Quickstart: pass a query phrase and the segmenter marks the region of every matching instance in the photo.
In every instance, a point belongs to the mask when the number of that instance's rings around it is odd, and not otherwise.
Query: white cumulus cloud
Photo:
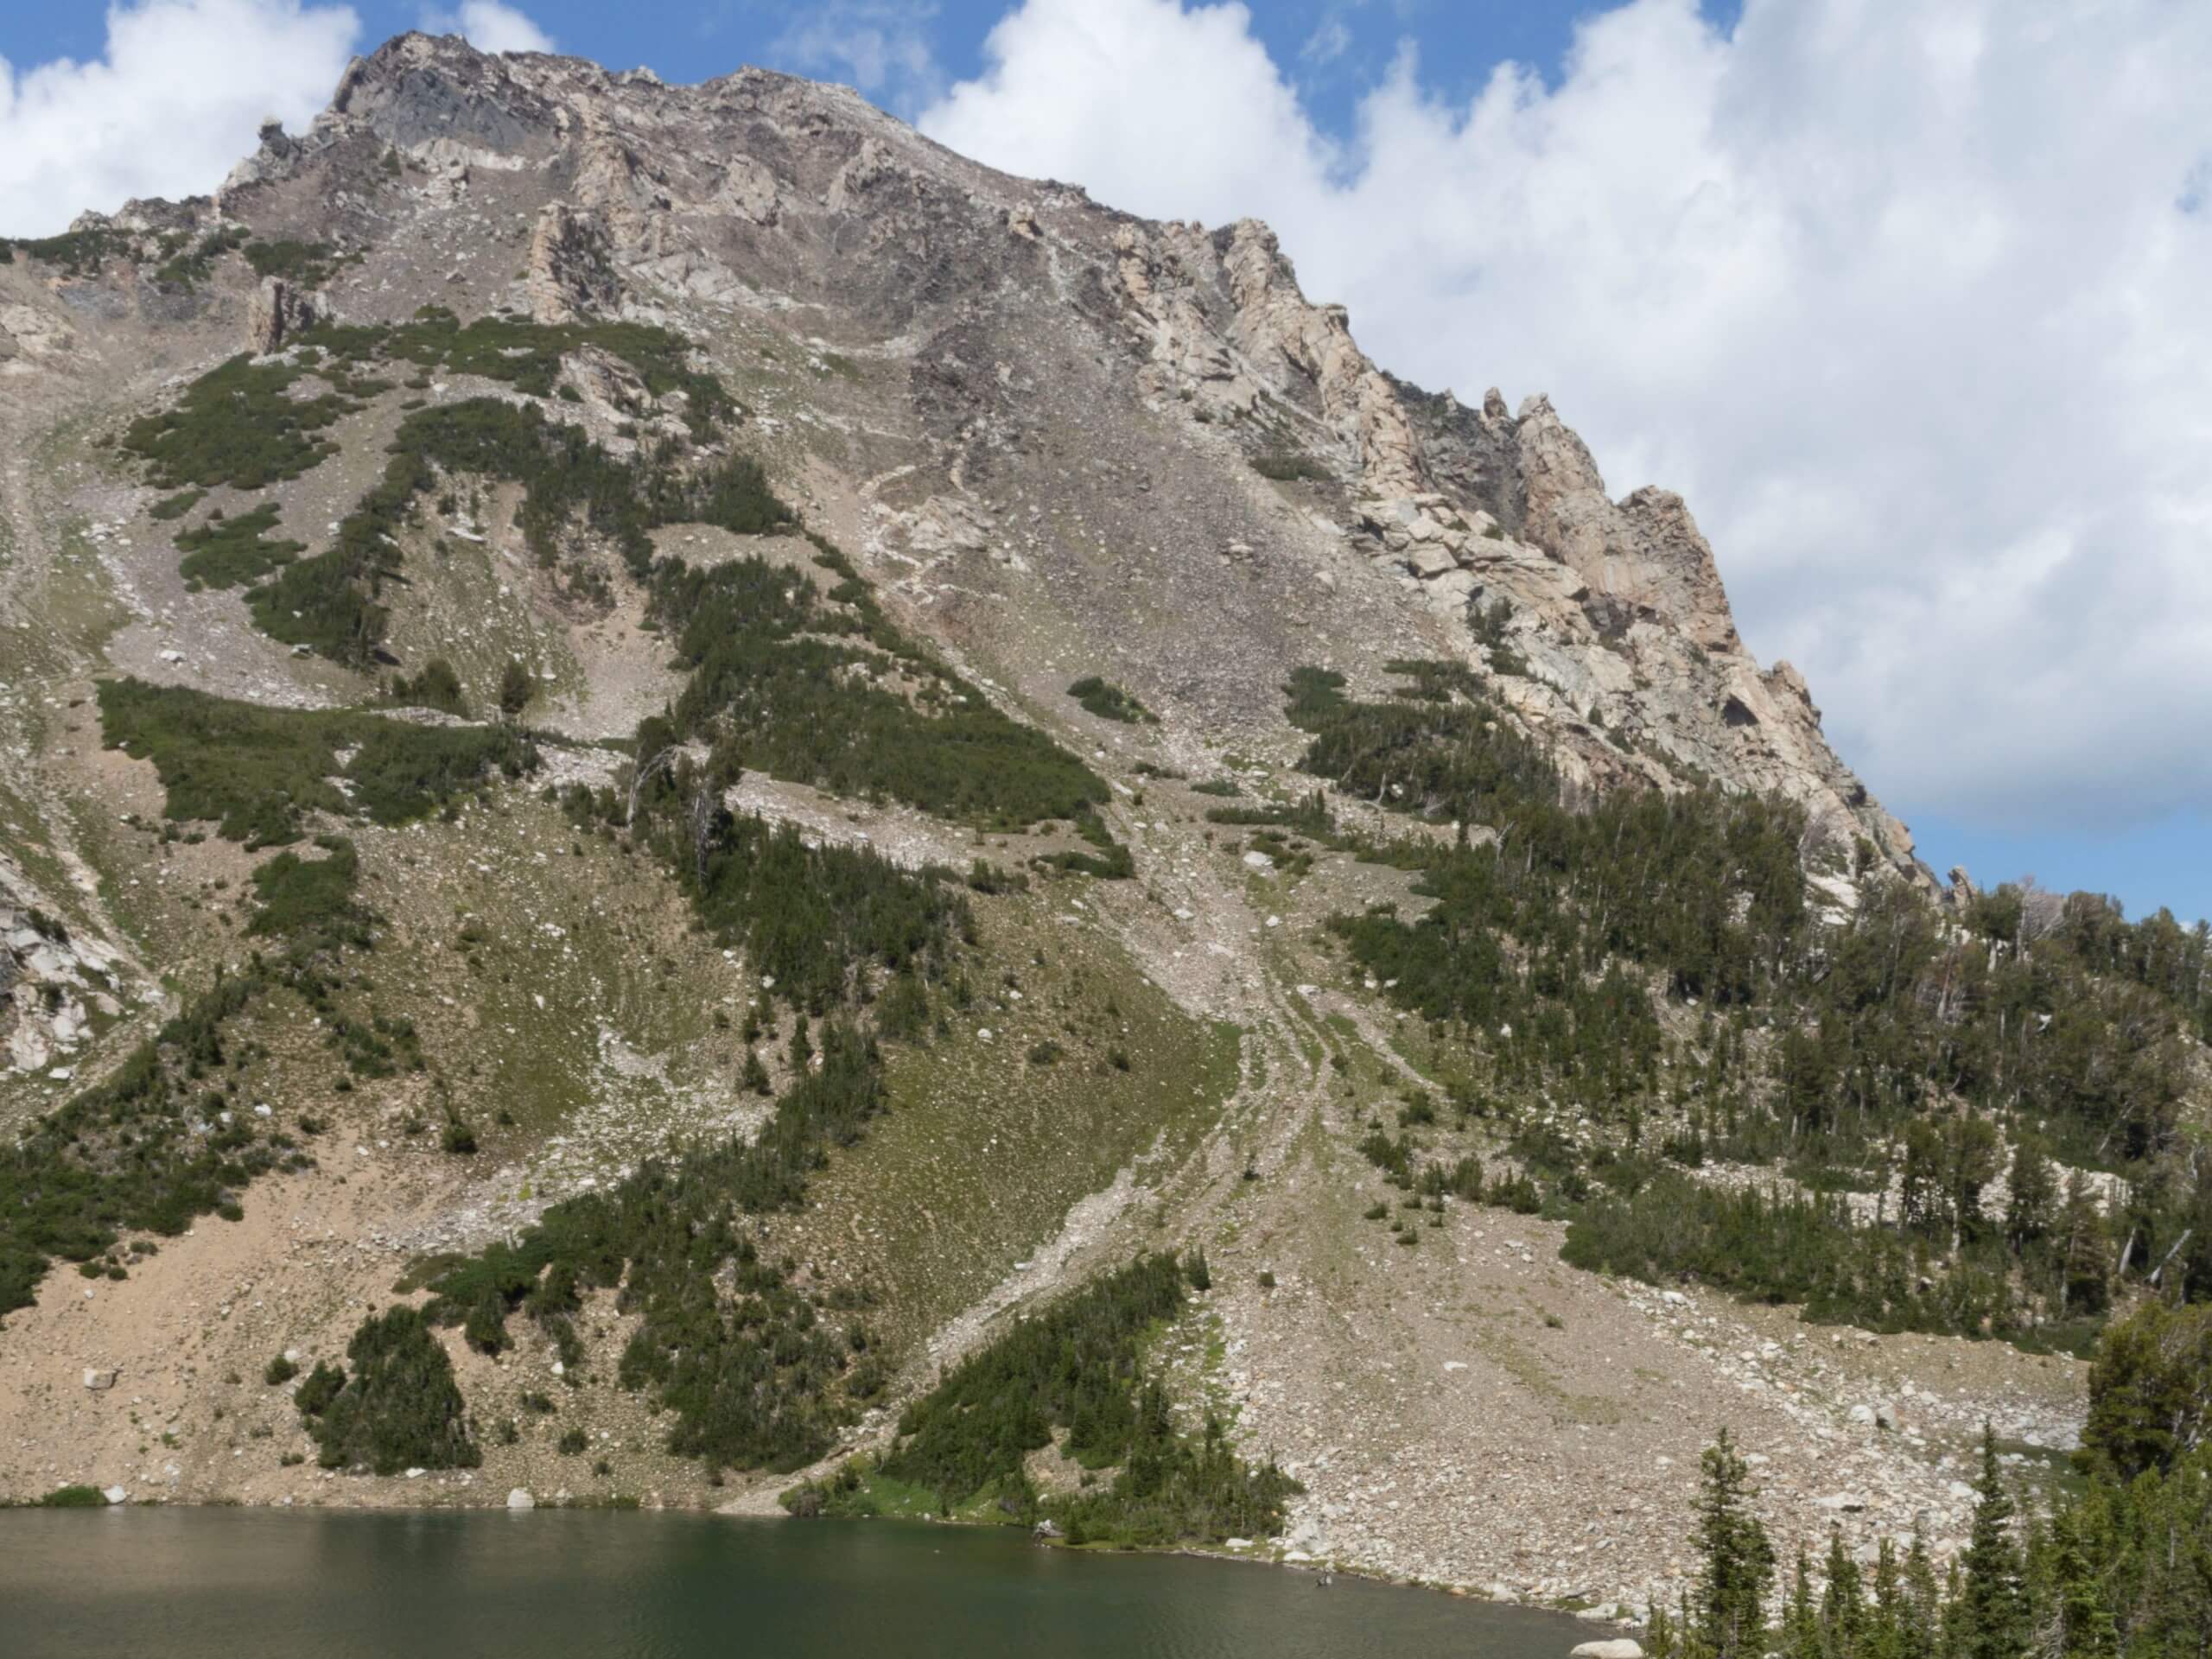
[[[769,58],[811,73],[838,77],[887,108],[908,115],[938,95],[944,83],[927,32],[938,15],[933,0],[813,0],[798,7],[769,49]]]
[[[549,53],[555,49],[555,41],[518,9],[499,0],[464,0],[456,7],[426,7],[422,13],[422,28],[428,33],[461,35],[480,51],[489,53]]]
[[[1300,54],[1302,60],[1318,66],[1332,63],[1342,56],[1352,44],[1351,33],[1341,18],[1330,17],[1315,29],[1301,47]]]
[[[260,121],[273,115],[296,131],[325,105],[349,57],[361,25],[350,7],[285,0],[143,0],[108,8],[106,51],[95,61],[59,60],[22,71],[0,58],[0,234],[24,236],[57,233],[86,207],[112,212],[131,197],[188,195],[212,190],[238,159],[253,150]]]
[[[1752,648],[1806,671],[1840,748],[1894,804],[1970,819],[2107,828],[2212,801],[2212,8],[2143,0],[1750,0],[1732,32],[1714,31],[1688,0],[1636,0],[1586,19],[1555,80],[1509,65],[1457,104],[1428,92],[1410,48],[1364,99],[1348,142],[1319,133],[1240,6],[1163,0],[1024,0],[988,35],[982,76],[952,87],[921,119],[931,137],[1014,172],[1081,181],[1107,202],[1156,216],[1269,219],[1313,296],[1348,302],[1359,340],[1383,365],[1433,387],[1547,391],[1590,442],[1617,493],[1650,481],[1682,490],[1711,537]]]

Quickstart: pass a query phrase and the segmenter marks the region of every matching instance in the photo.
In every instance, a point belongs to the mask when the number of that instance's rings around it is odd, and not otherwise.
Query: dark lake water
[[[690,1656],[804,1659],[987,1659],[1003,1654],[1054,1659],[1314,1659],[1402,1654],[1493,1659],[1560,1659],[1590,1631],[1561,1617],[1339,1580],[1323,1589],[1308,1575],[1253,1566],[1159,1556],[1083,1554],[1033,1548],[1020,1534],[880,1522],[776,1522],[652,1513],[385,1514],[116,1509],[101,1512],[0,1512],[0,1654],[12,1659],[110,1655],[183,1659],[529,1656],[532,1659],[689,1659]]]

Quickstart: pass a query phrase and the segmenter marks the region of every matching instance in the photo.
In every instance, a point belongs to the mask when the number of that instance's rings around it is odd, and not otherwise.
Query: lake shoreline
[[[1165,1545],[1078,1544],[1037,1534],[1017,1524],[920,1516],[849,1516],[798,1517],[775,1508],[613,1498],[538,1497],[533,1493],[531,1503],[518,1507],[507,1501],[386,1502],[264,1502],[136,1495],[86,1508],[321,1516],[334,1515],[416,1516],[508,1514],[696,1516],[734,1522],[771,1522],[793,1529],[823,1523],[922,1529],[985,1535],[1019,1535],[1030,1548],[1077,1558],[1154,1557],[1272,1568],[1313,1578],[1319,1589],[1340,1578],[1380,1589],[1419,1591],[1484,1607],[1573,1619],[1592,1637],[1640,1632],[1642,1626],[1636,1619],[1583,1618],[1583,1610],[1489,1594],[1480,1586],[1397,1575],[1355,1562],[1330,1559],[1286,1560],[1281,1553],[1263,1554],[1258,1540],[1249,1551],[1193,1543]],[[0,1499],[0,1515],[62,1511],[77,1506]]]
[[[709,1510],[642,1510],[618,1526],[583,1510],[548,1508],[498,1523],[483,1510],[318,1510],[276,1520],[275,1508],[151,1503],[96,1518],[0,1513],[0,1604],[10,1659],[101,1650],[161,1652],[175,1659],[249,1659],[294,1650],[309,1629],[326,1659],[409,1651],[591,1653],[598,1659],[647,1659],[729,1651],[730,1630],[743,1627],[751,1650],[814,1659],[859,1650],[889,1659],[1045,1647],[1069,1659],[1203,1654],[1209,1659],[1330,1659],[1348,1651],[1480,1651],[1489,1659],[1562,1659],[1586,1629],[1562,1615],[1460,1598],[1402,1595],[1403,1587],[1348,1574],[1327,1595],[1283,1596],[1281,1580],[1205,1570],[1209,1562],[1268,1560],[1205,1550],[1039,1548],[1006,1529],[961,1525],[701,1526]]]

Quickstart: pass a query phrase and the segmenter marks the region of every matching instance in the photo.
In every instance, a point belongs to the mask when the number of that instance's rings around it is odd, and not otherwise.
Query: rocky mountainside
[[[865,1452],[884,1507],[926,1490],[1106,1527],[1081,1496],[1128,1451],[1062,1420],[1019,1467],[953,1488],[919,1411],[948,1363],[1002,1353],[1011,1321],[1159,1249],[1201,1262],[1131,1343],[1190,1438],[1211,1410],[1249,1469],[1272,1456],[1299,1488],[1276,1505],[1261,1474],[1183,1536],[1277,1527],[1248,1547],[1529,1599],[1638,1608],[1680,1584],[1679,1519],[1703,1439],[1725,1424],[1754,1455],[1783,1536],[1961,1528],[1963,1438],[1992,1414],[2026,1460],[2071,1444],[2081,1383],[2074,1361],[1943,1333],[1923,1310],[1846,1333],[1673,1274],[1665,1291],[1554,1260],[1590,1179],[1669,1135],[1743,1154],[1681,1160],[1707,1191],[1804,1180],[1803,1135],[1849,1137],[1853,1189],[1884,1221],[1907,1096],[1980,1107],[1974,1080],[1891,1090],[1887,1048],[1803,1117],[1792,1046],[1878,918],[1890,976],[1855,1008],[1936,1010],[1912,1040],[1950,1045],[1980,1014],[1917,989],[1962,939],[1899,825],[1830,749],[1802,677],[1751,657],[1688,507],[1651,487],[1616,499],[1549,401],[1423,392],[1369,362],[1342,308],[1308,301],[1266,226],[1158,224],[965,162],[842,90],[750,69],[697,87],[409,34],[353,66],[309,132],[270,129],[213,199],[143,204],[0,252],[0,1118],[19,1130],[0,1303],[0,1495],[81,1481],[141,1497],[334,1503],[612,1499],[756,1507]],[[369,1446],[380,1353],[429,1340],[457,1389],[436,1432]],[[2136,1051],[2196,1064],[2196,988],[2142,971]],[[1496,1002],[1417,966],[1415,941],[1490,942]],[[1476,870],[1503,872],[1516,906],[1452,920]],[[2159,1080],[2146,1160],[2196,1096]],[[2028,938],[1965,948],[1994,976]],[[1789,1127],[1756,1158],[1738,1113]],[[376,1319],[424,1306],[431,1336]]]

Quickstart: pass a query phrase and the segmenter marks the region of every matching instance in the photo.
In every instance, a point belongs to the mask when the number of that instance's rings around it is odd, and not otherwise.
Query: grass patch
[[[1249,464],[1255,473],[1272,480],[1287,482],[1302,480],[1321,480],[1330,476],[1327,469],[1301,452],[1293,449],[1277,449],[1261,453],[1251,457]]]
[[[243,245],[249,233],[241,226],[226,226],[194,240],[188,233],[173,232],[162,238],[165,259],[154,273],[153,281],[158,285],[193,289],[208,279],[218,259]]]
[[[35,1500],[35,1507],[48,1509],[102,1509],[108,1506],[108,1501],[101,1489],[78,1483],[56,1488]]]
[[[297,992],[325,1022],[327,1040],[342,1047],[360,1039],[337,1005],[324,964],[333,951],[365,938],[368,919],[350,897],[357,870],[349,845],[336,842],[321,861],[299,861],[257,883],[264,902],[253,931],[278,948],[239,973],[219,973],[215,983],[127,1057],[110,1078],[31,1124],[18,1140],[0,1148],[0,1314],[30,1304],[53,1259],[92,1264],[127,1230],[175,1236],[197,1216],[235,1209],[235,1194],[262,1173],[304,1160],[288,1135],[235,1107],[231,1090],[247,1056],[228,1034],[234,1020],[280,988]]]
[[[767,489],[757,463],[741,455],[686,475],[664,461],[619,461],[575,427],[548,420],[537,408],[486,398],[416,410],[402,421],[384,477],[343,521],[332,550],[289,566],[250,596],[256,623],[273,637],[360,667],[371,665],[384,639],[386,614],[377,598],[383,583],[398,574],[400,533],[416,518],[417,499],[439,489],[441,475],[467,474],[513,480],[524,487],[517,522],[534,555],[545,565],[555,563],[565,539],[577,529],[610,543],[640,581],[649,575],[654,556],[649,531],[667,523],[702,523],[747,534],[787,524],[789,513]]]
[[[820,563],[839,581],[825,594],[811,578],[752,557],[702,571],[665,565],[656,584],[655,607],[694,672],[667,725],[639,732],[641,756],[676,737],[702,736],[715,745],[711,766],[728,775],[740,764],[848,796],[898,798],[937,816],[991,829],[1015,829],[1050,819],[1096,822],[1093,808],[1109,796],[1103,779],[1042,733],[1014,721],[903,634],[883,614],[849,562],[825,543],[817,543]]]
[[[703,436],[711,436],[738,407],[715,376],[690,367],[690,346],[681,336],[654,326],[627,322],[546,325],[502,317],[482,318],[464,325],[449,308],[426,305],[408,322],[388,329],[326,326],[302,337],[308,342],[324,345],[348,361],[366,362],[379,357],[414,363],[425,372],[435,370],[501,381],[533,397],[551,397],[558,383],[563,357],[589,346],[626,361],[654,397],[682,393],[688,423]]]
[[[0,253],[10,263],[16,255],[53,267],[73,277],[95,276],[109,260],[134,253],[136,239],[127,232],[104,227],[95,227],[41,238],[13,238],[0,242]]]
[[[830,1145],[849,1141],[880,1103],[874,1043],[842,1023],[824,1030],[822,1071],[804,1075],[785,1095],[770,1125],[752,1146],[735,1141],[646,1166],[613,1189],[556,1205],[513,1244],[499,1243],[431,1277],[430,1319],[462,1327],[471,1344],[493,1354],[510,1345],[509,1320],[519,1312],[575,1366],[585,1354],[573,1322],[588,1290],[620,1287],[622,1305],[640,1320],[616,1370],[622,1388],[649,1391],[675,1418],[667,1443],[672,1453],[703,1459],[710,1467],[794,1469],[819,1456],[853,1413],[853,1402],[879,1393],[886,1378],[860,1324],[833,1325],[824,1305],[791,1284],[790,1268],[762,1258],[742,1214],[797,1202],[802,1179]]]
[[[345,260],[327,244],[287,238],[267,239],[254,238],[245,243],[241,251],[258,277],[278,277],[306,289],[324,286]]]

